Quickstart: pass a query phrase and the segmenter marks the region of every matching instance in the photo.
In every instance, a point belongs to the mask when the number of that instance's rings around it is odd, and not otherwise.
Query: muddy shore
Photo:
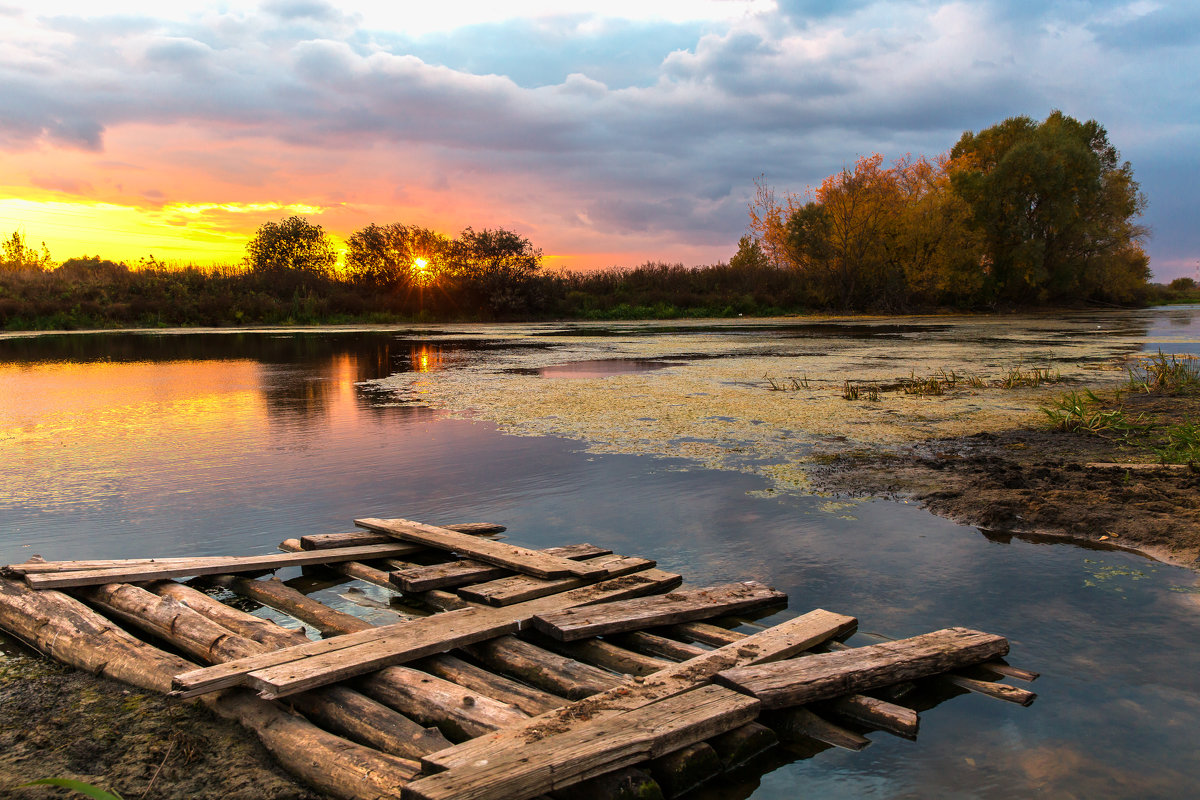
[[[813,488],[841,496],[869,496],[915,501],[935,514],[978,528],[993,535],[1053,536],[1137,551],[1167,562],[1200,570],[1200,471],[1194,465],[1161,465],[1149,441],[1121,436],[1059,432],[1040,426],[921,441],[900,446],[861,448],[832,456],[810,469]],[[1131,395],[1124,400],[1129,413],[1160,424],[1200,419],[1200,396]]]
[[[254,737],[237,724],[214,716],[201,706],[141,690],[66,667],[0,639],[0,798],[19,800],[54,797],[81,797],[75,792],[43,786],[15,788],[22,783],[43,778],[70,778],[117,792],[127,800],[144,797],[159,800],[321,800],[321,796],[298,784],[283,771]]]

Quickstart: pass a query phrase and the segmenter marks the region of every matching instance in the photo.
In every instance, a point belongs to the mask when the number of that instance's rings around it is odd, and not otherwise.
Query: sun
[[[421,257],[417,257],[412,260],[410,267],[410,271],[413,282],[422,286],[427,285],[433,282],[434,275],[430,268],[428,259]]]

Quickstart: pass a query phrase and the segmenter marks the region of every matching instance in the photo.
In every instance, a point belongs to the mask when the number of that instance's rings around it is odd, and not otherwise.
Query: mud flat
[[[1113,437],[1058,432],[1033,426],[924,441],[901,447],[866,447],[834,456],[812,467],[810,477],[815,489],[847,496],[876,496],[914,500],[936,514],[977,527],[994,536],[1061,537],[1097,545],[1138,551],[1167,562],[1200,570],[1200,472],[1187,465],[1161,465],[1150,446]],[[1166,422],[1200,418],[1200,397],[1127,396],[1125,407],[1149,420]]]

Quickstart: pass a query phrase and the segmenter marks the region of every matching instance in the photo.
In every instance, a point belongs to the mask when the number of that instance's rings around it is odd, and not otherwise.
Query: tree
[[[426,228],[392,223],[384,226],[372,224],[352,235],[347,241],[346,269],[350,279],[359,283],[395,289],[429,282],[445,271],[451,243],[445,236]]]
[[[1121,163],[1118,151],[1109,143],[1105,129],[1092,119],[1082,123],[1056,110],[1040,124],[1025,116],[1011,118],[978,133],[965,132],[951,152],[950,172],[954,191],[970,206],[970,225],[982,236],[988,293],[997,301],[1019,302],[1068,301],[1089,298],[1125,299],[1148,279],[1148,260],[1140,247],[1147,230],[1134,222],[1146,205],[1128,162]]]
[[[4,255],[0,262],[0,272],[11,272],[24,271],[41,272],[52,266],[53,262],[45,242],[42,243],[42,249],[40,253],[27,245],[24,235],[19,231],[14,231],[11,237],[3,242],[0,246]]]
[[[498,314],[505,314],[526,311],[537,302],[534,278],[540,269],[542,252],[527,239],[514,232],[499,228],[476,231],[468,226],[452,245],[449,263],[452,274],[476,305]]]
[[[762,270],[770,266],[767,256],[760,244],[753,236],[745,235],[739,239],[738,250],[729,260],[729,266],[736,270]]]
[[[247,246],[246,262],[253,273],[278,274],[291,273],[303,276],[327,277],[331,274],[337,260],[337,254],[327,235],[322,228],[299,216],[293,216],[279,223],[269,222],[262,224]]]

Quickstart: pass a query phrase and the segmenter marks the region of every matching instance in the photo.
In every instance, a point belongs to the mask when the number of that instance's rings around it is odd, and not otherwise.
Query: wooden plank
[[[240,557],[164,559],[149,563],[145,561],[114,565],[104,568],[62,569],[56,572],[27,572],[24,577],[27,584],[33,589],[50,589],[97,585],[124,582],[143,582],[162,579],[231,573],[268,571],[286,567],[328,564],[341,562],[403,555],[411,551],[412,545],[390,544]]]
[[[409,542],[458,553],[475,560],[505,567],[513,571],[545,578],[554,578],[570,576],[595,576],[605,574],[603,569],[506,543],[482,539],[450,530],[403,519],[385,519],[368,518],[355,520],[356,525]]]
[[[579,587],[596,581],[596,577],[574,577],[555,579],[546,579],[523,575],[517,575],[464,587],[458,591],[460,595],[470,600],[496,606],[503,606],[534,599]],[[606,576],[615,577],[655,567],[657,562],[647,559],[614,555],[607,555],[588,559],[582,563],[604,567]]]
[[[266,699],[275,699],[394,665],[400,664],[513,632],[520,628],[520,619],[465,608],[473,614],[461,616],[463,612],[449,612],[399,624],[392,635],[360,644],[349,650],[344,649],[299,658],[254,670],[246,674],[246,683]]]
[[[417,633],[426,632],[434,626],[428,622],[432,617],[382,626],[282,649],[249,659],[240,659],[216,666],[176,675],[173,680],[174,695],[185,697],[241,684],[247,674],[256,670],[288,663],[295,660],[314,657],[366,644],[400,634],[403,627],[406,633],[409,626],[418,625]],[[453,626],[460,620],[473,619],[478,612],[473,607],[436,615],[440,623]]]
[[[536,616],[532,622],[537,629],[561,641],[565,641],[632,630],[647,627],[695,620],[786,601],[787,595],[758,582],[751,581],[697,589],[681,590],[664,595],[644,598],[583,609],[566,609]]]
[[[565,732],[529,742],[500,758],[463,766],[409,783],[401,795],[408,800],[525,800],[599,774],[661,756],[678,749],[732,729],[752,720],[759,710],[757,701],[719,687],[706,686],[621,714],[584,723]]]
[[[513,571],[469,559],[462,559],[446,563],[405,568],[392,573],[392,582],[407,592],[418,592],[456,587],[511,576]],[[613,551],[586,544],[543,549],[540,552],[576,560],[609,554]]]
[[[930,676],[1004,655],[1008,652],[1008,643],[1003,637],[962,628],[949,628],[920,636],[842,651],[815,654],[801,659],[729,669],[718,673],[714,679],[722,684],[762,699],[766,708],[781,708],[863,691],[903,681]]]
[[[490,759],[508,750],[521,747],[527,739],[538,738],[575,720],[607,716],[634,709],[681,693],[706,683],[718,672],[736,665],[759,664],[791,656],[833,637],[846,634],[856,629],[857,621],[852,617],[818,609],[687,661],[672,665],[637,682],[626,682],[608,691],[536,717],[519,726],[462,743],[444,751],[423,757],[422,761],[428,769],[446,769],[480,760]]]
[[[394,542],[394,538],[387,535],[362,531],[302,536],[299,541],[304,550],[313,550]],[[474,535],[488,535],[505,532],[506,526],[492,523],[464,523],[442,526],[449,530]]]
[[[374,670],[519,630],[533,615],[576,605],[637,596],[677,584],[680,576],[658,570],[648,570],[568,592],[503,608],[470,607],[277,651],[254,659],[245,659],[176,676],[175,685],[178,696],[188,696],[244,683],[258,687],[264,697],[275,698]],[[350,648],[362,649],[356,653],[339,652]]]

